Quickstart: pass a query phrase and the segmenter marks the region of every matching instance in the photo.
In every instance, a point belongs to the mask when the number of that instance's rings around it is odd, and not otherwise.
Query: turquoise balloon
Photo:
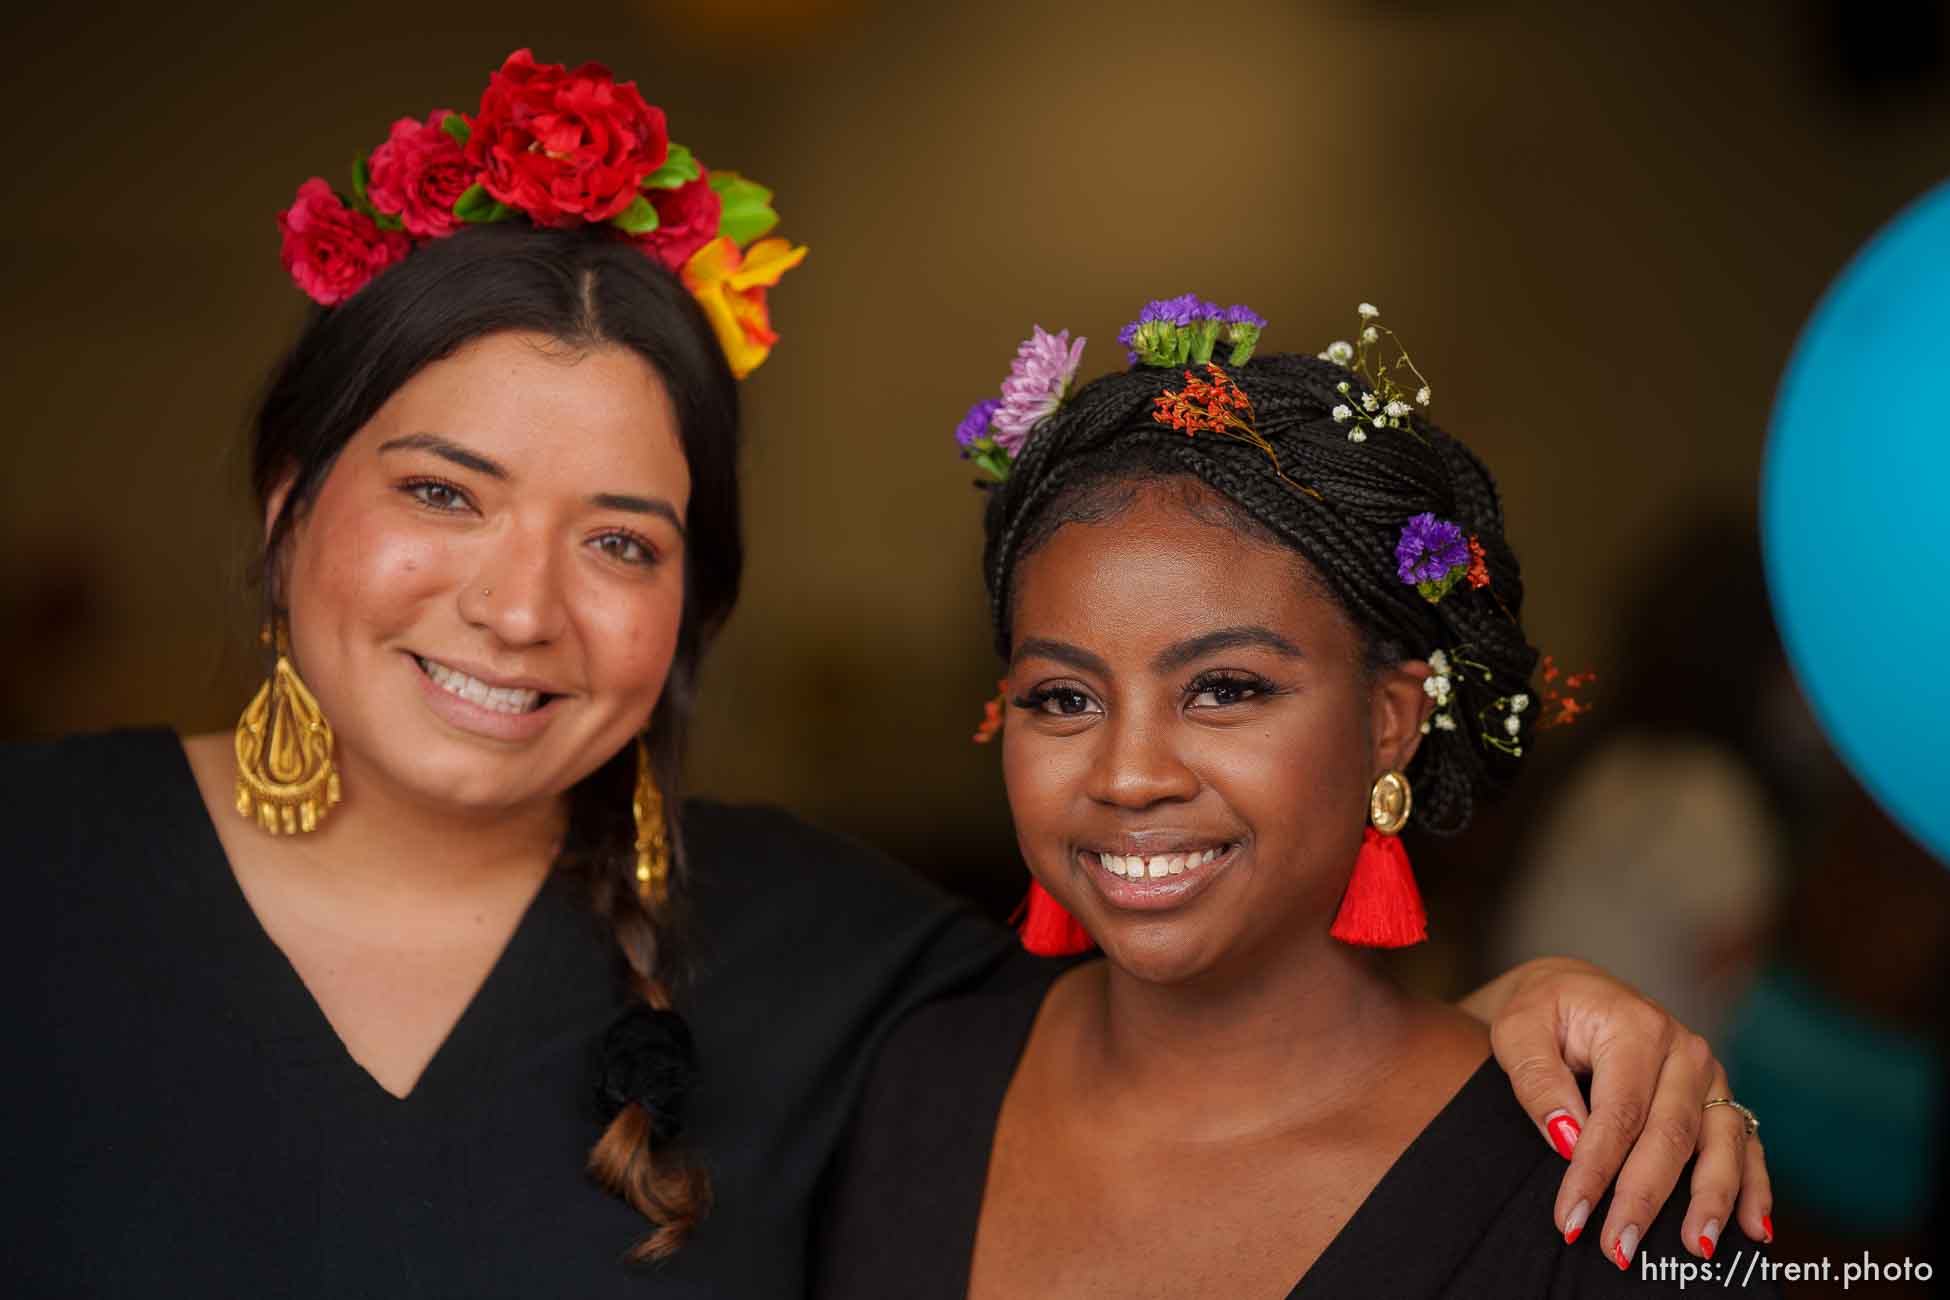
[[[1950,264],[1950,183],[1909,206],[1862,249],[1828,290],[1800,337],[1777,395],[1762,478],[1762,530],[1768,582],[1783,641],[1803,690],[1840,755],[1880,805],[1943,863],[1950,858],[1950,537]]]

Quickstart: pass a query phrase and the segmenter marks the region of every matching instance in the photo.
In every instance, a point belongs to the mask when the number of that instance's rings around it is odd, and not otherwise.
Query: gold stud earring
[[[266,623],[261,640],[276,649],[276,662],[270,676],[241,715],[234,734],[238,771],[235,803],[239,813],[272,835],[314,832],[331,806],[341,803],[340,778],[333,761],[334,736],[316,700],[292,666],[285,626]]]
[[[1412,792],[1407,778],[1399,771],[1391,770],[1377,777],[1371,789],[1369,819],[1376,831],[1387,836],[1397,835],[1407,825],[1412,807]]]
[[[660,905],[667,899],[669,864],[669,847],[662,795],[655,782],[649,751],[643,738],[639,736],[636,742],[636,781],[632,807],[635,826],[636,878],[639,895],[647,904]]]

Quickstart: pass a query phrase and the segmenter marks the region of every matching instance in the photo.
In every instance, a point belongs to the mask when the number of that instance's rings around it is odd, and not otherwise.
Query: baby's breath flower
[[[1375,394],[1371,393],[1364,393],[1360,401],[1363,409],[1371,412],[1376,410],[1379,405],[1379,401]]]
[[[1513,713],[1521,713],[1529,707],[1530,699],[1527,694],[1519,693],[1511,698],[1510,707]]]
[[[1333,342],[1328,346],[1325,355],[1328,360],[1344,365],[1351,361],[1354,355],[1353,345],[1344,340],[1338,340]]]
[[[1508,734],[1514,736],[1519,734],[1521,729],[1521,721],[1519,717],[1513,714],[1505,718],[1505,729]]]
[[[1431,724],[1427,721],[1423,721],[1420,726],[1420,733],[1424,735],[1430,734],[1431,730]]]
[[[1425,385],[1419,388],[1415,396],[1415,400],[1419,405],[1426,406],[1430,404],[1432,397],[1431,388]]]
[[[1337,384],[1336,391],[1344,395],[1349,393],[1350,389],[1350,385],[1348,381],[1343,380]],[[1325,354],[1321,354],[1324,358]]]
[[[1361,302],[1357,308],[1358,314],[1365,319],[1373,319],[1380,314],[1378,308],[1369,302]]]
[[[1378,330],[1374,326],[1369,326],[1362,331],[1361,338],[1363,342],[1371,344],[1378,342],[1379,336]]]
[[[1436,727],[1441,730],[1448,731],[1456,731],[1456,724],[1452,716],[1446,713],[1436,714],[1433,720]]]
[[[1367,439],[1367,434],[1358,424],[1349,431],[1347,436],[1349,441],[1356,443],[1364,443]]]
[[[1429,655],[1427,661],[1433,673],[1439,676],[1447,676],[1450,671],[1450,664],[1445,652],[1441,650],[1436,650]]]
[[[1353,413],[1350,407],[1346,405],[1336,405],[1330,414],[1335,422],[1344,422],[1351,418]]]
[[[1385,414],[1392,419],[1396,419],[1409,415],[1411,408],[1405,403],[1399,400],[1390,400],[1385,407]]]

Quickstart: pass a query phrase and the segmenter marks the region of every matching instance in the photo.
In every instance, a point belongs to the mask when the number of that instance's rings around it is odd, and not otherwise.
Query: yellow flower
[[[699,249],[682,268],[682,279],[711,321],[733,374],[741,380],[765,360],[778,337],[770,326],[765,290],[806,257],[808,249],[777,238],[759,240],[741,253],[732,238],[722,235]]]

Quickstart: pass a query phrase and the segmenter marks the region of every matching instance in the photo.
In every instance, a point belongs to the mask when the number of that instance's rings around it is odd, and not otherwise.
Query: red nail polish
[[[1774,1229],[1770,1215],[1764,1214],[1762,1219],[1766,1243],[1771,1244],[1774,1239]]]
[[[1564,1234],[1564,1238],[1567,1245],[1574,1244],[1581,1233],[1583,1224],[1581,1224],[1570,1229]]]
[[[1698,1239],[1705,1258],[1710,1260],[1714,1252],[1715,1244],[1712,1238],[1703,1234]]]
[[[1622,1271],[1628,1268],[1628,1263],[1624,1254],[1621,1240],[1614,1245],[1614,1260],[1618,1268]]]
[[[1555,1148],[1563,1159],[1572,1159],[1573,1150],[1581,1133],[1581,1129],[1576,1120],[1567,1114],[1552,1118],[1547,1124],[1547,1131]]]

